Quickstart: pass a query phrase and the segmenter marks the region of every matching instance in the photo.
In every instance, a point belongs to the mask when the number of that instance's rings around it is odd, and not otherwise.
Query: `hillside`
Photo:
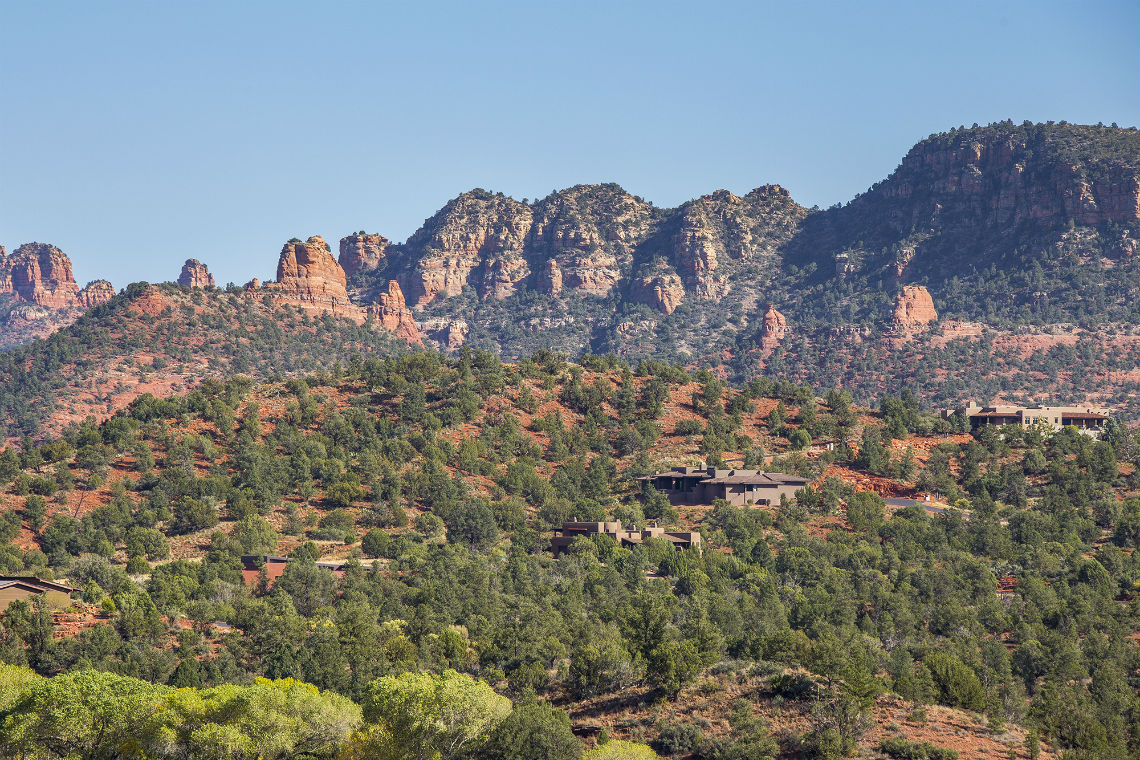
[[[1133,600],[1140,575],[1132,552],[1140,519],[1137,438],[1115,425],[1099,443],[1079,434],[1011,428],[972,436],[922,411],[912,397],[888,398],[875,410],[855,407],[848,395],[759,379],[736,390],[709,374],[651,362],[635,367],[595,356],[578,366],[547,352],[511,365],[469,349],[450,361],[426,352],[348,362],[335,372],[260,384],[238,377],[166,399],[143,396],[101,426],[85,423],[54,442],[0,454],[5,568],[67,578],[103,615],[72,637],[45,636],[43,618],[4,619],[3,657],[49,675],[85,663],[163,684],[198,687],[290,675],[369,704],[373,679],[410,671],[470,673],[526,706],[535,695],[567,711],[577,734],[642,740],[668,757],[828,757],[857,747],[894,756],[953,756],[906,743],[925,742],[972,757],[1029,757],[1029,729],[1045,743],[1044,757],[1064,748],[1080,758],[1123,758],[1135,751],[1140,614]],[[812,486],[777,505],[738,508],[725,504],[676,507],[638,485],[637,475],[697,461],[801,474]],[[678,550],[656,538],[626,548],[604,538],[578,540],[557,560],[548,551],[551,529],[568,519],[652,521],[703,533],[703,550]],[[281,575],[243,574],[239,554],[294,554]],[[929,509],[881,499],[933,493]],[[312,560],[347,562],[336,575]]]
[[[321,236],[291,240],[281,249],[275,282],[254,281],[220,299],[205,264],[191,259],[179,279],[184,287],[212,294],[194,307],[200,322],[227,321],[235,308],[272,328],[265,305],[286,303],[318,320],[323,312],[359,325],[371,319],[404,342],[453,352],[465,344],[514,360],[546,348],[576,356],[613,353],[633,361],[650,358],[709,368],[739,384],[759,375],[849,390],[860,404],[908,389],[929,405],[955,406],[966,400],[1108,405],[1129,420],[1140,419],[1140,352],[1137,347],[1140,281],[1140,131],[1111,127],[1003,122],[930,136],[910,150],[894,173],[842,207],[805,209],[778,185],[765,185],[741,196],[720,190],[665,210],[612,184],[575,186],[530,202],[479,189],[458,195],[402,244],[363,230],[340,239],[338,259]],[[103,415],[131,398],[130,388],[154,380],[156,392],[181,387],[197,367],[223,363],[256,377],[327,366],[370,344],[356,335],[338,348],[330,336],[317,356],[295,344],[282,358],[270,357],[270,343],[232,344],[217,358],[206,349],[218,341],[174,335],[186,372],[145,373],[153,358],[137,343],[120,354],[80,343],[122,331],[143,338],[142,327],[126,328],[113,311],[100,311],[58,341],[32,345],[4,359],[0,372],[12,377],[0,402],[10,436],[52,430],[89,413]],[[26,244],[9,257],[0,251],[0,348],[47,336],[114,294],[105,281],[79,290],[66,255],[50,245]],[[62,349],[73,358],[89,354],[100,370],[53,372]],[[54,387],[43,405],[35,392]],[[55,401],[59,395],[73,399],[69,409]]]

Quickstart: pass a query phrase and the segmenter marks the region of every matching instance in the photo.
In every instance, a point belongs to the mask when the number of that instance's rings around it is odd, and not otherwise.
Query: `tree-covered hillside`
[[[849,394],[763,380],[733,389],[711,374],[590,356],[580,366],[548,351],[507,366],[492,355],[467,350],[451,360],[426,352],[385,359],[352,359],[328,372],[260,385],[238,377],[164,399],[144,395],[104,424],[75,424],[58,439],[0,453],[5,571],[60,577],[80,589],[77,628],[56,639],[50,613],[19,601],[3,616],[0,657],[50,679],[11,669],[0,677],[0,746],[26,755],[246,757],[249,732],[300,720],[321,729],[322,744],[280,728],[281,757],[578,757],[585,747],[636,752],[603,739],[645,742],[662,756],[704,758],[839,757],[855,750],[895,757],[1056,756],[1123,759],[1137,753],[1140,719],[1136,538],[1140,519],[1137,436],[1114,423],[1099,442],[1071,430],[988,429],[975,437],[924,411],[912,395],[883,398],[874,410],[853,406]],[[699,459],[730,466],[799,473],[812,482],[794,498],[770,507],[674,506],[635,477]],[[557,560],[548,552],[551,530],[571,518],[683,526],[703,533],[704,549],[679,551],[657,538],[625,548],[604,537],[578,540]],[[443,751],[414,719],[458,706],[469,717],[460,751]],[[244,572],[240,555],[291,554],[281,576]],[[108,731],[85,734],[37,708],[65,704],[82,726],[101,721]],[[171,713],[195,716],[203,732],[179,733],[169,725]],[[882,499],[932,493],[932,509]],[[315,560],[344,562],[340,576]],[[537,749],[540,736],[563,737]]]

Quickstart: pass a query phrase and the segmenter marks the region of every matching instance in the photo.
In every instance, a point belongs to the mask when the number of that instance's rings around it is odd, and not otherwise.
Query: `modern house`
[[[1088,407],[1066,406],[1025,406],[1005,405],[983,407],[968,402],[965,406],[954,409],[943,409],[942,418],[948,418],[956,414],[968,418],[973,429],[988,426],[1018,425],[1029,426],[1036,424],[1044,424],[1054,430],[1059,430],[1064,427],[1072,426],[1093,436],[1099,435],[1110,416],[1109,410]]]
[[[79,590],[63,584],[28,576],[0,575],[0,612],[6,611],[11,602],[17,600],[32,601],[37,597],[42,598],[50,609],[57,609],[69,606],[71,602],[71,594]]]
[[[807,479],[789,474],[754,470],[736,470],[707,467],[703,464],[699,467],[682,467],[645,477],[639,478],[667,496],[672,504],[711,504],[714,499],[722,499],[736,506],[744,506],[750,504],[778,504],[782,496],[793,497],[796,491],[805,487],[808,483]]]
[[[646,529],[625,528],[619,521],[593,521],[589,522],[565,521],[560,534],[552,537],[551,548],[553,554],[556,558],[571,545],[576,538],[597,535],[606,535],[612,538],[625,548],[630,548],[650,538],[660,538],[670,541],[677,549],[701,548],[701,535],[694,531],[669,531],[650,522]]]

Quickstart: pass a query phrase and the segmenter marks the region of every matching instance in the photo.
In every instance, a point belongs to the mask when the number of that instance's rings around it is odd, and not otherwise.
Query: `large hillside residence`
[[[970,422],[972,429],[988,426],[1018,425],[1029,426],[1036,424],[1045,425],[1054,430],[1059,430],[1070,425],[1094,437],[1099,435],[1110,416],[1109,410],[1088,407],[1070,406],[980,406],[968,403],[965,406],[953,409],[943,409],[942,418],[949,418],[955,414],[965,416]]]
[[[551,551],[556,558],[571,545],[576,538],[597,535],[606,535],[618,542],[622,547],[629,548],[651,538],[660,538],[669,541],[678,549],[701,548],[701,534],[694,531],[671,531],[650,522],[645,529],[626,528],[618,521],[565,521],[559,535],[554,536],[551,541]]]
[[[49,609],[60,609],[71,604],[71,595],[79,590],[60,583],[29,576],[0,575],[0,613],[4,612],[13,601],[22,600],[31,602],[38,598],[42,599]]]
[[[736,506],[778,504],[782,496],[793,497],[796,491],[806,487],[808,479],[789,474],[754,470],[736,470],[707,467],[703,465],[699,467],[680,467],[639,479],[666,495],[673,505],[697,505],[712,504],[715,499],[722,499]]]

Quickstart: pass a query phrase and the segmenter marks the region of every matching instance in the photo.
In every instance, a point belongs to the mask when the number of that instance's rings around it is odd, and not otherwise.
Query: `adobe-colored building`
[[[964,416],[969,420],[973,429],[988,426],[1018,425],[1029,426],[1042,423],[1055,431],[1068,426],[1072,426],[1089,435],[1099,436],[1111,414],[1108,410],[1089,407],[1069,406],[1023,406],[1009,405],[979,406],[968,402],[964,407],[942,410],[942,418],[948,418],[956,414]]]
[[[283,574],[287,563],[293,561],[291,557],[272,555],[242,555],[243,569],[242,573],[244,582],[251,587],[256,585],[262,568],[264,568],[269,587]],[[319,561],[314,563],[319,567],[329,570],[339,577],[343,577],[346,562],[331,561]]]
[[[588,537],[594,535],[606,535],[618,542],[621,547],[630,548],[650,538],[661,538],[669,541],[678,549],[701,548],[701,534],[694,531],[670,531],[651,522],[645,529],[625,528],[619,521],[592,521],[588,522],[566,521],[562,525],[561,534],[554,536],[551,541],[552,554],[557,557],[570,546],[577,537]]]
[[[736,506],[745,506],[751,504],[778,504],[782,496],[793,497],[796,491],[806,487],[808,479],[784,473],[702,467],[682,467],[639,479],[665,494],[674,505],[693,505],[710,504],[716,499],[722,499]]]
[[[71,594],[79,590],[63,584],[28,576],[0,575],[0,612],[6,611],[11,602],[18,600],[31,602],[38,597],[42,598],[47,605],[49,609],[58,609],[69,606],[71,602]]]

